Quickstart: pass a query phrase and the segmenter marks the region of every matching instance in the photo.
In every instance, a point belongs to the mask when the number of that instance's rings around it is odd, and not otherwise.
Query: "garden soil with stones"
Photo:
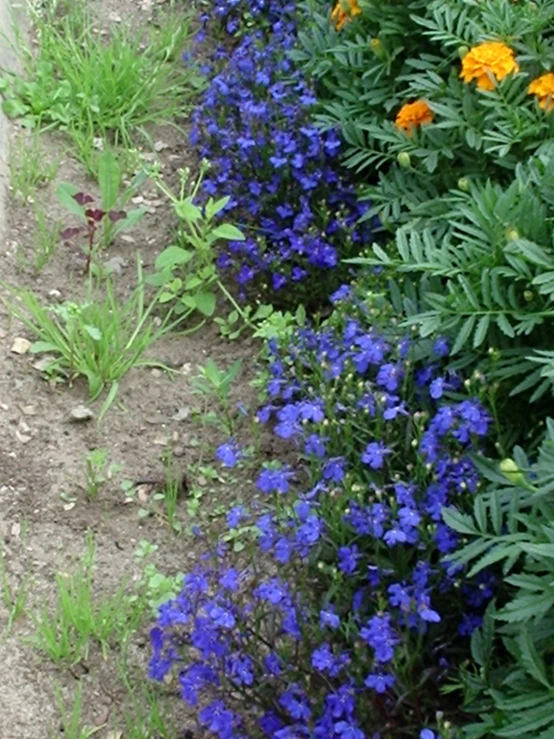
[[[165,338],[151,348],[149,356],[166,364],[173,372],[144,368],[132,369],[122,380],[117,400],[98,427],[95,419],[72,422],[71,415],[80,405],[91,409],[96,417],[103,399],[89,405],[86,385],[78,381],[71,387],[46,381],[34,365],[38,358],[28,352],[18,353],[17,339],[33,339],[3,306],[0,312],[0,536],[8,582],[14,593],[27,577],[29,596],[25,612],[16,622],[8,638],[0,638],[0,739],[45,739],[63,735],[55,694],[56,684],[71,708],[79,680],[83,690],[83,724],[100,729],[93,735],[106,739],[126,739],[114,726],[118,714],[127,701],[118,676],[117,660],[104,660],[100,651],[92,650],[86,662],[68,671],[55,666],[25,642],[33,630],[33,612],[55,599],[55,573],[72,572],[84,553],[86,532],[92,529],[96,546],[94,584],[98,594],[113,594],[126,578],[136,579],[140,573],[134,552],[142,538],[160,546],[153,559],[161,572],[171,575],[191,568],[199,554],[199,547],[189,535],[174,536],[161,516],[138,518],[138,507],[148,507],[157,482],[163,480],[162,452],[171,448],[181,475],[190,475],[191,465],[212,460],[214,440],[195,416],[200,398],[192,393],[191,377],[209,356],[224,368],[239,356],[252,357],[255,347],[249,344],[225,344],[209,324],[189,335]],[[36,229],[32,203],[8,197],[0,250],[0,274],[3,283],[32,289],[46,305],[84,295],[83,278],[71,248],[60,242],[50,261],[38,276],[31,266]],[[122,297],[132,290],[136,250],[140,249],[146,270],[171,237],[172,222],[169,205],[148,182],[139,195],[148,211],[140,226],[112,245],[103,258],[115,268],[116,289]],[[70,182],[88,192],[95,189],[60,135],[43,135],[40,140],[45,159],[61,162],[56,181]],[[123,466],[120,474],[104,484],[97,498],[88,502],[81,488],[87,454],[93,449],[109,449],[109,462]],[[165,173],[187,164],[186,138],[169,127],[154,131]],[[127,19],[132,12],[135,23],[146,23],[152,8],[149,3],[109,2],[99,7],[99,18]],[[68,218],[56,202],[54,182],[36,192],[51,224],[67,225]],[[195,730],[183,710],[174,685],[165,686],[167,710],[174,713],[180,736]],[[138,670],[144,670],[149,654],[147,623],[131,644],[130,658]],[[17,147],[26,146],[29,134],[10,123],[11,163],[17,167]],[[126,501],[120,485],[121,478],[144,482],[141,500]],[[221,502],[226,493],[207,489],[200,506],[208,510]],[[9,620],[4,602],[0,599],[0,634]],[[187,525],[186,491],[179,505],[179,517]],[[242,392],[248,379],[244,373],[238,378],[237,391]],[[2,298],[9,294],[1,287]]]

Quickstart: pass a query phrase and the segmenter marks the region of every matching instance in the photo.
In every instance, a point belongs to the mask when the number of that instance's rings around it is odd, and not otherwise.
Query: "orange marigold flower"
[[[337,31],[340,31],[347,21],[350,21],[354,17],[362,13],[357,0],[346,0],[350,10],[346,11],[341,0],[337,0],[336,4],[333,9],[331,16],[331,22],[335,24]]]
[[[554,74],[550,72],[537,78],[531,82],[528,88],[528,93],[536,95],[538,99],[540,107],[549,112],[554,108]]]
[[[467,84],[476,79],[478,88],[491,91],[495,86],[493,78],[499,81],[511,73],[519,72],[519,66],[514,57],[514,51],[504,43],[494,41],[492,42],[485,42],[469,50],[462,60],[462,68],[460,76]]]
[[[433,122],[434,115],[426,100],[418,100],[412,103],[407,103],[402,106],[397,115],[395,121],[396,127],[400,130],[405,130],[410,136],[412,132],[411,127],[416,127]]]

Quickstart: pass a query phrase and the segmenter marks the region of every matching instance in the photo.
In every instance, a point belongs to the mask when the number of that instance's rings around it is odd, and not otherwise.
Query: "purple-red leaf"
[[[89,195],[82,192],[80,192],[74,195],[74,197],[75,201],[80,205],[85,205],[90,203],[94,201],[93,197]]]
[[[102,220],[106,214],[102,209],[87,209],[85,212],[85,216],[90,220],[97,222]]]
[[[110,211],[108,215],[111,222],[115,223],[127,217],[127,215],[125,211]]]
[[[82,227],[69,227],[65,229],[60,233],[61,239],[66,241],[70,240],[79,234],[84,230]]]

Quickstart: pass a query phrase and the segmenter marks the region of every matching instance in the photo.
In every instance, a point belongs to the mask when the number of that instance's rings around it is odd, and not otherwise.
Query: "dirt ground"
[[[25,642],[32,630],[32,613],[55,597],[54,578],[57,572],[71,571],[84,552],[86,531],[93,530],[96,544],[95,581],[99,593],[113,593],[125,578],[140,576],[134,550],[142,538],[160,546],[153,560],[162,572],[171,574],[191,568],[198,556],[198,545],[188,535],[174,536],[160,517],[139,518],[138,507],[147,505],[156,485],[146,489],[144,500],[127,503],[119,484],[122,477],[134,480],[163,480],[162,452],[170,447],[183,474],[201,459],[213,461],[213,443],[225,440],[220,433],[203,425],[196,411],[202,402],[193,392],[191,378],[209,356],[224,368],[238,357],[252,358],[255,348],[252,343],[224,343],[213,324],[187,336],[170,337],[153,346],[150,355],[172,367],[172,373],[146,368],[133,369],[122,381],[118,399],[98,428],[95,418],[81,423],[69,422],[70,412],[82,403],[97,415],[102,401],[90,404],[85,383],[78,382],[71,386],[49,383],[34,366],[38,357],[11,351],[16,337],[31,338],[0,301],[0,543],[3,547],[8,581],[14,590],[28,577],[31,584],[27,609],[7,639],[0,637],[0,739],[47,739],[63,735],[55,698],[56,684],[71,702],[79,679],[83,687],[83,719],[90,727],[106,726],[95,734],[103,739],[121,739],[111,723],[126,700],[117,673],[117,664],[104,661],[99,651],[93,652],[83,669],[70,671],[57,668]],[[83,279],[71,249],[61,243],[49,263],[38,276],[32,266],[33,242],[37,235],[31,204],[8,198],[6,226],[0,242],[0,272],[2,284],[31,287],[46,305],[83,295]],[[169,206],[151,183],[139,193],[148,212],[139,227],[111,246],[104,259],[118,258],[117,291],[123,296],[133,287],[135,255],[140,248],[146,269],[153,264],[156,254],[170,242],[172,222]],[[118,478],[108,482],[96,500],[88,501],[81,490],[87,452],[97,448],[109,450],[109,461],[124,466]],[[44,155],[51,160],[61,159],[57,181],[72,182],[87,192],[95,189],[80,163],[73,159],[61,135],[43,136]],[[164,144],[159,155],[167,173],[191,162],[185,138],[168,127],[155,132],[155,138]],[[102,18],[134,16],[135,21],[145,22],[155,3],[124,0],[107,0],[100,5]],[[179,726],[178,736],[199,736],[183,709],[174,687],[164,689]],[[53,183],[38,192],[51,223],[71,221],[57,203]],[[149,657],[146,629],[137,635],[131,648],[132,660],[140,670]],[[207,492],[201,506],[214,507],[228,492]],[[26,134],[11,122],[9,136],[14,151]],[[4,602],[0,599],[0,635],[4,630],[8,617]],[[248,378],[246,368],[238,378],[237,393],[245,389]],[[179,516],[186,527],[186,493],[179,505]],[[7,298],[6,287],[1,287],[0,298]]]

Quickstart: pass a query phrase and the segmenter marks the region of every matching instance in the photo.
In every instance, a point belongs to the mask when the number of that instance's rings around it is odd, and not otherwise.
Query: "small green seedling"
[[[117,474],[122,471],[122,465],[116,463],[108,464],[107,462],[109,453],[107,449],[94,449],[86,455],[85,484],[85,493],[88,499],[95,499],[104,485]]]
[[[177,508],[182,487],[182,477],[176,469],[171,450],[169,448],[164,455],[163,460],[165,464],[165,483],[162,490],[154,494],[153,500],[163,502],[165,517],[170,528],[177,533],[181,533],[182,529],[182,523],[177,517]]]
[[[176,598],[182,587],[184,573],[180,572],[174,575],[167,575],[159,572],[154,563],[148,561],[160,548],[144,539],[139,542],[135,556],[142,569],[141,581],[138,589],[140,593],[132,597],[138,599],[143,597],[153,617],[157,617],[158,609],[164,602]]]
[[[4,551],[0,549],[0,583],[2,600],[7,611],[8,617],[4,632],[4,638],[7,638],[11,632],[16,620],[24,613],[28,599],[30,590],[32,584],[29,575],[25,575],[16,588],[14,588],[10,585],[8,575],[5,559]]]
[[[163,701],[163,688],[157,685],[145,684],[145,680],[131,681],[127,670],[122,670],[122,680],[127,691],[128,704],[123,708],[114,728],[114,735],[119,736],[123,728],[123,739],[175,739],[180,733],[174,723],[169,716],[171,712]]]
[[[233,417],[230,411],[230,392],[232,384],[241,369],[242,363],[241,359],[236,360],[229,369],[225,370],[219,369],[214,361],[210,357],[204,366],[197,365],[199,373],[192,381],[196,392],[202,394],[206,399],[215,398],[217,401],[223,414],[223,419],[226,432],[231,436],[234,432],[235,425]]]
[[[56,701],[60,715],[61,728],[63,732],[64,739],[88,739],[103,730],[105,724],[95,727],[91,727],[83,726],[82,721],[83,695],[82,697],[83,688],[82,682],[78,681],[77,683],[74,701],[69,712],[66,708],[60,687],[57,683],[55,686],[55,693]]]

